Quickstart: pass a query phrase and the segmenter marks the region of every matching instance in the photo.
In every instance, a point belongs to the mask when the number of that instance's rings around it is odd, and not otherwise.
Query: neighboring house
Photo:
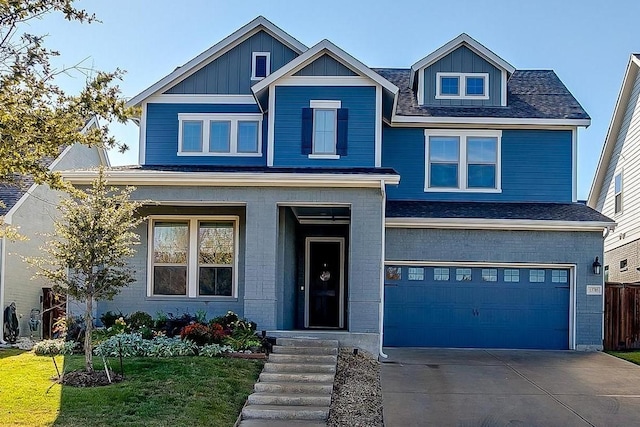
[[[604,262],[605,280],[609,282],[621,282],[625,283],[640,282],[640,170],[638,159],[640,152],[640,105],[639,101],[640,89],[640,55],[632,54],[629,61],[605,141],[588,200],[588,205],[616,221],[617,225],[616,229],[606,237]]]
[[[376,352],[384,346],[416,346],[587,349],[602,349],[603,294],[587,295],[587,285],[602,285],[602,275],[593,274],[594,259],[603,257],[603,233],[614,222],[576,200],[577,128],[590,125],[590,118],[552,70],[518,70],[464,33],[407,69],[372,69],[325,39],[309,49],[261,16],[132,98],[128,105],[140,106],[140,157],[138,166],[112,168],[107,174],[111,183],[136,185],[135,198],[154,201],[143,210],[149,221],[138,229],[143,241],[133,262],[138,280],[110,302],[99,302],[98,311],[183,313],[206,309],[210,317],[232,310],[254,321],[271,335],[337,337],[343,345],[355,345]],[[68,171],[65,176],[76,184],[87,184],[97,175],[90,171]]]
[[[47,184],[37,185],[25,178],[20,185],[4,185],[0,187],[0,199],[5,204],[0,210],[4,223],[17,227],[20,234],[28,239],[24,241],[11,241],[5,238],[0,239],[0,306],[4,308],[12,302],[16,303],[21,336],[30,336],[29,322],[32,309],[42,310],[43,288],[52,286],[41,278],[34,279],[35,269],[24,261],[23,257],[45,255],[39,250],[48,239],[46,235],[54,232],[53,225],[54,218],[58,215],[57,206],[61,193],[50,189]],[[94,167],[100,165],[109,166],[107,155],[103,149],[76,144],[66,146],[59,156],[51,161],[49,169],[59,171],[76,168]],[[98,124],[93,118],[85,126],[85,130]],[[33,335],[39,338],[42,332],[42,323]],[[4,323],[0,313],[0,326]]]

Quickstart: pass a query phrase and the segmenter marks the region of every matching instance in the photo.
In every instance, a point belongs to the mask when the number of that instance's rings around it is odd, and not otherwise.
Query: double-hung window
[[[614,176],[614,213],[617,214],[622,212],[623,185],[622,180],[622,172],[619,173]]]
[[[444,72],[438,72],[436,75],[436,99],[468,99],[485,100],[489,99],[489,77],[488,73],[466,73]]]
[[[501,131],[485,131],[429,130],[425,131],[426,158],[425,163],[425,191],[445,191],[494,192],[501,192],[500,161]]]
[[[178,114],[179,122],[178,155],[193,156],[261,156],[262,146],[261,140],[262,130],[262,116],[258,114],[203,114],[182,113]]]
[[[149,229],[149,274],[148,295],[154,297],[235,297],[237,293],[237,248],[238,232],[237,228],[238,218],[233,216],[182,218],[168,217],[151,217]]]
[[[306,155],[310,158],[321,159],[338,159],[342,156],[347,156],[348,116],[348,110],[342,107],[341,101],[337,100],[311,100],[309,108],[303,108],[302,113],[302,154]]]

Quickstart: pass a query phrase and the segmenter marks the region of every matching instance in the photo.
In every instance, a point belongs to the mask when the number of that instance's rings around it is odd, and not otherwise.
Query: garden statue
[[[16,313],[16,305],[13,301],[4,311],[4,340],[12,344],[16,342],[19,335],[19,326],[18,319]]]
[[[31,334],[31,338],[33,338],[33,333],[38,331],[38,330],[40,323],[40,310],[33,308],[35,309],[31,309],[30,316],[28,323]]]

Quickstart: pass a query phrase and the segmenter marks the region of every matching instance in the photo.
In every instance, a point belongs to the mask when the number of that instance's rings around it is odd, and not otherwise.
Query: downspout
[[[386,228],[385,224],[386,220],[386,189],[384,180],[382,178],[380,188],[382,197],[381,222],[382,223],[381,227],[382,231],[381,238],[381,255],[380,278],[380,293],[379,316],[379,356],[385,359],[389,357],[383,351],[383,337],[384,315],[384,273],[386,253]]]
[[[6,237],[3,236],[0,242],[1,247],[0,250],[0,255],[1,259],[0,264],[0,344],[8,344],[3,340],[4,334],[4,299],[5,277],[6,255]]]

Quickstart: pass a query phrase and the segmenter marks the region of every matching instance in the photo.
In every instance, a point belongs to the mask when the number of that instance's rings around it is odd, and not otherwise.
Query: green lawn
[[[640,365],[640,351],[619,352],[613,351],[606,352],[612,355],[639,365]]]
[[[50,379],[56,373],[50,357],[38,357],[29,352],[12,351],[0,351],[0,407],[3,413],[0,424],[6,426],[232,426],[236,419],[262,368],[262,362],[223,358],[181,357],[159,359],[151,358],[136,358],[124,359],[125,381],[111,386],[88,388],[78,388],[56,385],[45,393],[52,383]],[[83,364],[82,355],[56,359],[61,367],[64,362],[66,371],[81,368]],[[109,360],[113,368],[119,366],[116,359]],[[99,369],[100,360],[96,359],[95,368]]]

